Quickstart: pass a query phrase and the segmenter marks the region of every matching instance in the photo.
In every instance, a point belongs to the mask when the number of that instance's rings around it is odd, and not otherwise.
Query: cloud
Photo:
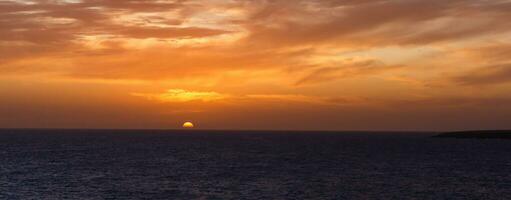
[[[511,62],[511,43],[507,42],[490,42],[490,43],[470,48],[463,49],[461,52],[465,57],[472,58],[477,62],[488,63],[500,63]]]
[[[511,83],[511,63],[506,63],[502,64],[482,67],[471,71],[465,74],[454,78],[454,81],[460,84],[466,85],[485,86],[495,84]]]
[[[402,67],[400,66],[388,66],[376,60],[365,60],[361,61],[349,61],[346,63],[341,64],[337,67],[322,67],[315,69],[310,73],[296,82],[295,85],[299,86],[301,85],[319,83],[327,82],[332,81],[337,79],[348,78],[352,78],[362,76],[374,75],[375,74],[387,72]]]
[[[346,77],[375,73],[382,67],[365,67],[327,62],[317,62],[314,58],[324,55],[325,50],[335,50],[339,53],[356,50],[361,51],[389,46],[420,46],[438,43],[452,43],[493,34],[510,32],[509,15],[506,8],[511,8],[509,1],[454,0],[444,1],[437,0],[427,1],[342,1],[338,0],[286,1],[253,1],[245,0],[218,2],[200,1],[144,1],[138,0],[120,1],[83,0],[79,1],[40,1],[29,3],[21,1],[1,1],[0,6],[0,68],[4,71],[21,71],[5,69],[13,67],[12,62],[44,59],[59,63],[67,63],[68,67],[45,68],[45,71],[53,71],[57,74],[79,78],[104,79],[173,79],[220,74],[226,70],[249,71],[284,71],[280,76],[285,76],[288,69],[311,72],[297,81],[296,85],[308,83],[319,83]],[[37,65],[23,67],[28,74],[31,69],[39,71]]]
[[[222,35],[220,34],[228,33],[228,31],[203,28],[160,28],[155,27],[153,28],[122,28],[119,33],[126,37],[133,38],[197,38],[204,37]]]
[[[312,44],[339,45],[347,44],[372,46],[377,45],[421,45],[433,43],[459,40],[497,32],[510,31],[509,21],[504,19],[510,16],[503,8],[511,8],[510,1],[491,1],[493,2],[474,0],[469,1],[453,0],[438,0],[426,1],[412,0],[410,1],[365,1],[357,3],[350,1],[277,1],[260,6],[253,13],[251,18],[246,24],[252,35],[250,39],[257,43],[288,45],[308,45]]]
[[[354,97],[328,97],[304,95],[290,94],[275,94],[271,95],[265,94],[254,94],[252,95],[248,95],[241,97],[246,100],[261,101],[273,102],[288,103],[304,103],[313,105],[336,106],[351,106],[360,105],[366,103],[365,99]]]
[[[46,1],[28,4],[17,2],[8,2],[0,3],[0,10],[2,11],[0,23],[0,41],[23,41],[41,44],[54,44],[62,42],[72,42],[79,37],[83,35],[115,35],[123,37],[144,38],[168,38],[191,37],[204,37],[226,33],[225,31],[193,26],[176,26],[174,20],[168,20],[166,25],[164,20],[160,20],[160,25],[174,26],[174,27],[153,27],[143,24],[125,25],[116,23],[116,19],[124,16],[132,21],[137,20],[132,15],[135,13],[153,13],[165,16],[168,12],[175,11],[177,12],[184,8],[184,4],[171,1],[106,1],[86,0],[75,3],[51,1]],[[148,22],[155,17],[150,15],[142,19]],[[176,17],[180,17],[178,13]]]
[[[294,94],[249,94],[243,95],[227,94],[209,91],[210,92],[183,90],[185,89],[170,89],[163,93],[132,93],[131,95],[133,96],[146,98],[147,100],[170,103],[183,103],[192,102],[215,103],[225,103],[242,104],[256,102],[279,103],[303,103],[315,105],[328,105],[332,106],[349,105],[359,105],[367,102],[365,99],[354,97],[328,97]]]
[[[160,94],[133,93],[132,95],[146,98],[150,100],[154,100],[162,102],[182,102],[199,101],[208,102],[221,100],[227,98],[227,96],[216,92],[205,92],[189,91],[181,89],[170,89],[164,93]]]

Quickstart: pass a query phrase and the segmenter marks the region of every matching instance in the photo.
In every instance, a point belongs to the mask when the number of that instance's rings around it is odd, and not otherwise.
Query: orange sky
[[[511,0],[505,0],[262,0],[0,0],[0,127],[9,128],[179,128],[184,121],[193,121],[197,127],[208,129],[424,130],[492,129],[511,128]]]

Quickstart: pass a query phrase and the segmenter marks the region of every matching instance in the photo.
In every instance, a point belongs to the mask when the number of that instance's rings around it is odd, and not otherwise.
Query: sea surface
[[[0,130],[0,199],[229,199],[511,199],[511,140],[444,139],[430,138],[431,134],[419,133],[315,132],[180,131],[94,130]]]

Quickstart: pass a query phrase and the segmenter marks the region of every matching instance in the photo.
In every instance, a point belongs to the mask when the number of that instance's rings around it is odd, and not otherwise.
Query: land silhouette
[[[442,133],[433,137],[437,138],[463,138],[484,139],[511,139],[511,130],[479,130],[477,131],[468,131],[448,132]]]

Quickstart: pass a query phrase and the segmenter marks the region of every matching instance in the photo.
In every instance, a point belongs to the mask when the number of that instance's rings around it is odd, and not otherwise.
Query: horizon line
[[[442,133],[449,132],[472,131],[493,131],[500,130],[505,131],[508,129],[473,129],[451,130],[440,131],[438,130],[324,130],[302,129],[227,129],[217,129],[195,128],[191,129],[179,128],[4,128],[0,127],[0,130],[49,130],[88,131],[188,131],[190,132],[197,131],[201,132],[206,131],[226,131],[231,132],[235,131],[244,132],[333,132],[331,133],[340,132],[346,132],[344,133],[353,132],[355,133],[360,132],[389,133],[389,132],[400,133]]]

